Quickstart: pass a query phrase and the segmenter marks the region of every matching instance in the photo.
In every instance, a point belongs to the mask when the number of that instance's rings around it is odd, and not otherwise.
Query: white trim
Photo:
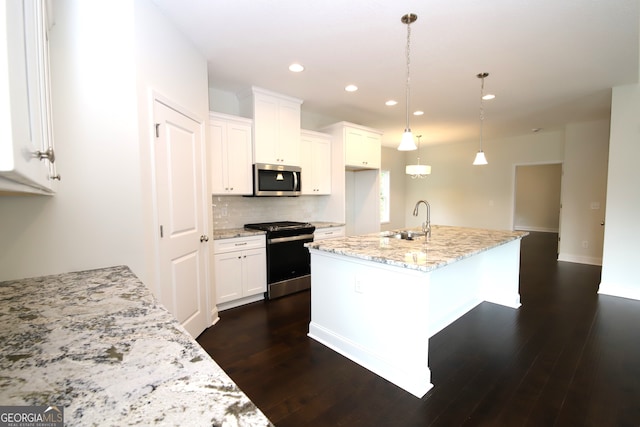
[[[524,225],[526,226],[517,226],[513,228],[517,231],[525,231],[538,232],[555,233],[559,233],[559,229],[557,228],[548,228],[542,227],[528,226]]]
[[[602,266],[602,258],[597,257],[593,257],[563,253],[560,253],[558,257],[558,261],[570,262],[575,263],[586,264],[593,265]]]
[[[153,129],[154,124],[158,122],[155,113],[155,105],[156,101],[197,123],[200,129],[202,181],[202,191],[204,196],[202,209],[203,219],[203,234],[213,237],[212,226],[211,203],[210,194],[207,164],[208,149],[207,140],[206,118],[202,118],[189,109],[172,100],[155,89],[150,87],[147,90],[149,102],[148,106],[149,110],[148,117],[150,118],[149,129]],[[151,179],[151,198],[153,221],[154,269],[153,285],[156,290],[156,297],[162,301],[162,290],[159,285],[161,272],[160,259],[160,239],[158,230],[160,226],[158,214],[157,189],[157,179],[155,143],[155,131],[149,130],[149,148]],[[213,303],[212,290],[212,272],[210,267],[212,262],[212,253],[208,244],[203,247],[205,261],[204,265],[205,273],[205,324],[211,325],[217,322],[217,309]]]
[[[633,288],[626,286],[613,283],[607,283],[601,282],[599,287],[598,294],[631,299],[636,300],[640,300],[640,288]]]

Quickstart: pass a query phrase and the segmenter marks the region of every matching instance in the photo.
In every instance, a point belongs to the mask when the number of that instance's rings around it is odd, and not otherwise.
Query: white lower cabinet
[[[265,235],[214,240],[214,262],[216,297],[216,301],[219,311],[263,299],[266,291],[266,258]]]

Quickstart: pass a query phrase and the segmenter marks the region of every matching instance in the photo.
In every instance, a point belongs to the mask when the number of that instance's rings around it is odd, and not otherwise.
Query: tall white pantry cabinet
[[[0,3],[0,59],[0,91],[1,95],[0,100],[0,193],[20,193],[51,194],[54,190],[54,182],[60,178],[55,169],[55,156],[51,112],[48,33],[50,25],[50,14],[45,0],[11,0]]]

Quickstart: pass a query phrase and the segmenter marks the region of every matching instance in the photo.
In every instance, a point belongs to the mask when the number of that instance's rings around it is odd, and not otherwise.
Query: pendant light
[[[431,172],[431,165],[421,165],[419,156],[420,152],[420,144],[422,135],[417,135],[418,141],[418,151],[417,164],[413,165],[407,165],[405,169],[406,174],[411,176],[412,179],[418,179],[416,178],[422,179],[426,178]]]
[[[410,13],[401,17],[401,22],[407,25],[406,63],[406,124],[404,132],[402,136],[401,142],[397,149],[400,151],[411,151],[417,149],[409,124],[410,75],[410,37],[411,31],[409,25],[417,20],[417,14]]]
[[[483,110],[484,84],[484,78],[488,77],[489,73],[484,72],[476,75],[476,77],[481,79],[480,109],[480,148],[473,162],[473,165],[484,165],[488,164],[484,153],[482,148],[483,136],[484,108]]]

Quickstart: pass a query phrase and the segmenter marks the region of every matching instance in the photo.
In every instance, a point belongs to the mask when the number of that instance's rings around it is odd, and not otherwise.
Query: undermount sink
[[[390,231],[383,233],[383,237],[394,238],[406,240],[413,240],[420,237],[424,237],[425,233],[418,231],[414,231],[409,230],[405,231]]]

